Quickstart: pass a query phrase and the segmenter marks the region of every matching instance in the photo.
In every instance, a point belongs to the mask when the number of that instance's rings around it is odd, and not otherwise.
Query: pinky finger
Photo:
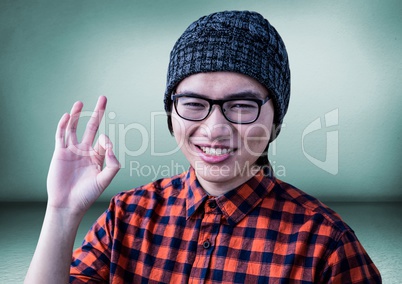
[[[58,124],[55,137],[55,147],[58,148],[64,148],[66,147],[65,140],[66,129],[69,121],[70,115],[67,113],[65,113],[61,118]]]

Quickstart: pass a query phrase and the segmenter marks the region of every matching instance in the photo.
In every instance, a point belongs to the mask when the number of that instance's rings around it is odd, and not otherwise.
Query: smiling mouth
[[[234,150],[235,149],[223,148],[217,148],[201,146],[198,146],[205,154],[210,155],[218,156],[223,155],[229,154],[233,152]]]

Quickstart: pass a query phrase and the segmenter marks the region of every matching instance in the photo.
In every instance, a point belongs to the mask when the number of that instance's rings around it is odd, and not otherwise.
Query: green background
[[[402,154],[400,109],[402,105],[401,95],[402,39],[402,1],[139,1],[10,1],[0,0],[0,136],[0,201],[46,201],[46,174],[53,150],[55,128],[60,117],[78,99],[85,103],[81,126],[81,134],[89,112],[93,108],[99,95],[106,95],[110,101],[101,131],[110,135],[123,168],[100,200],[108,201],[115,193],[141,185],[163,175],[171,175],[186,169],[188,165],[167,129],[163,108],[163,97],[169,53],[175,41],[189,24],[199,17],[214,11],[236,9],[256,10],[268,18],[281,34],[287,46],[292,72],[292,96],[284,127],[269,155],[280,178],[325,201],[401,201],[401,162]],[[338,124],[327,129],[336,132],[339,138],[336,156],[327,159],[338,159],[337,174],[332,174],[315,165],[306,157],[305,153],[322,161],[326,159],[326,128],[311,133],[302,140],[302,133],[310,123],[321,118],[324,126],[324,115],[333,110],[338,110]],[[163,156],[154,156],[153,151],[160,153],[174,152]]]

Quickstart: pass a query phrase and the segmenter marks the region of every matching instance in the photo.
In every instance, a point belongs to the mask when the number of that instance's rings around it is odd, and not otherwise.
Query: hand
[[[76,131],[80,114],[83,106],[82,102],[76,102],[73,106],[70,113],[63,115],[59,122],[56,133],[55,142],[55,150],[52,159],[48,175],[47,183],[48,197],[48,206],[57,209],[65,209],[72,213],[83,215],[92,204],[102,193],[110,183],[120,168],[120,165],[112,150],[112,144],[108,137],[104,135],[100,135],[97,142],[94,147],[92,146],[106,107],[107,99],[103,96],[99,98],[93,114],[88,122],[82,138],[81,142],[77,141]],[[105,160],[105,167],[102,166]]]

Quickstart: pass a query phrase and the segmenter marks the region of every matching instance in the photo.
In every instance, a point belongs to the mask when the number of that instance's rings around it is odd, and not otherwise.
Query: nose
[[[233,132],[232,125],[224,116],[221,109],[218,105],[213,105],[211,111],[209,115],[203,122],[201,128],[203,130],[203,134],[209,137],[212,141],[224,139],[227,139],[231,137]]]

